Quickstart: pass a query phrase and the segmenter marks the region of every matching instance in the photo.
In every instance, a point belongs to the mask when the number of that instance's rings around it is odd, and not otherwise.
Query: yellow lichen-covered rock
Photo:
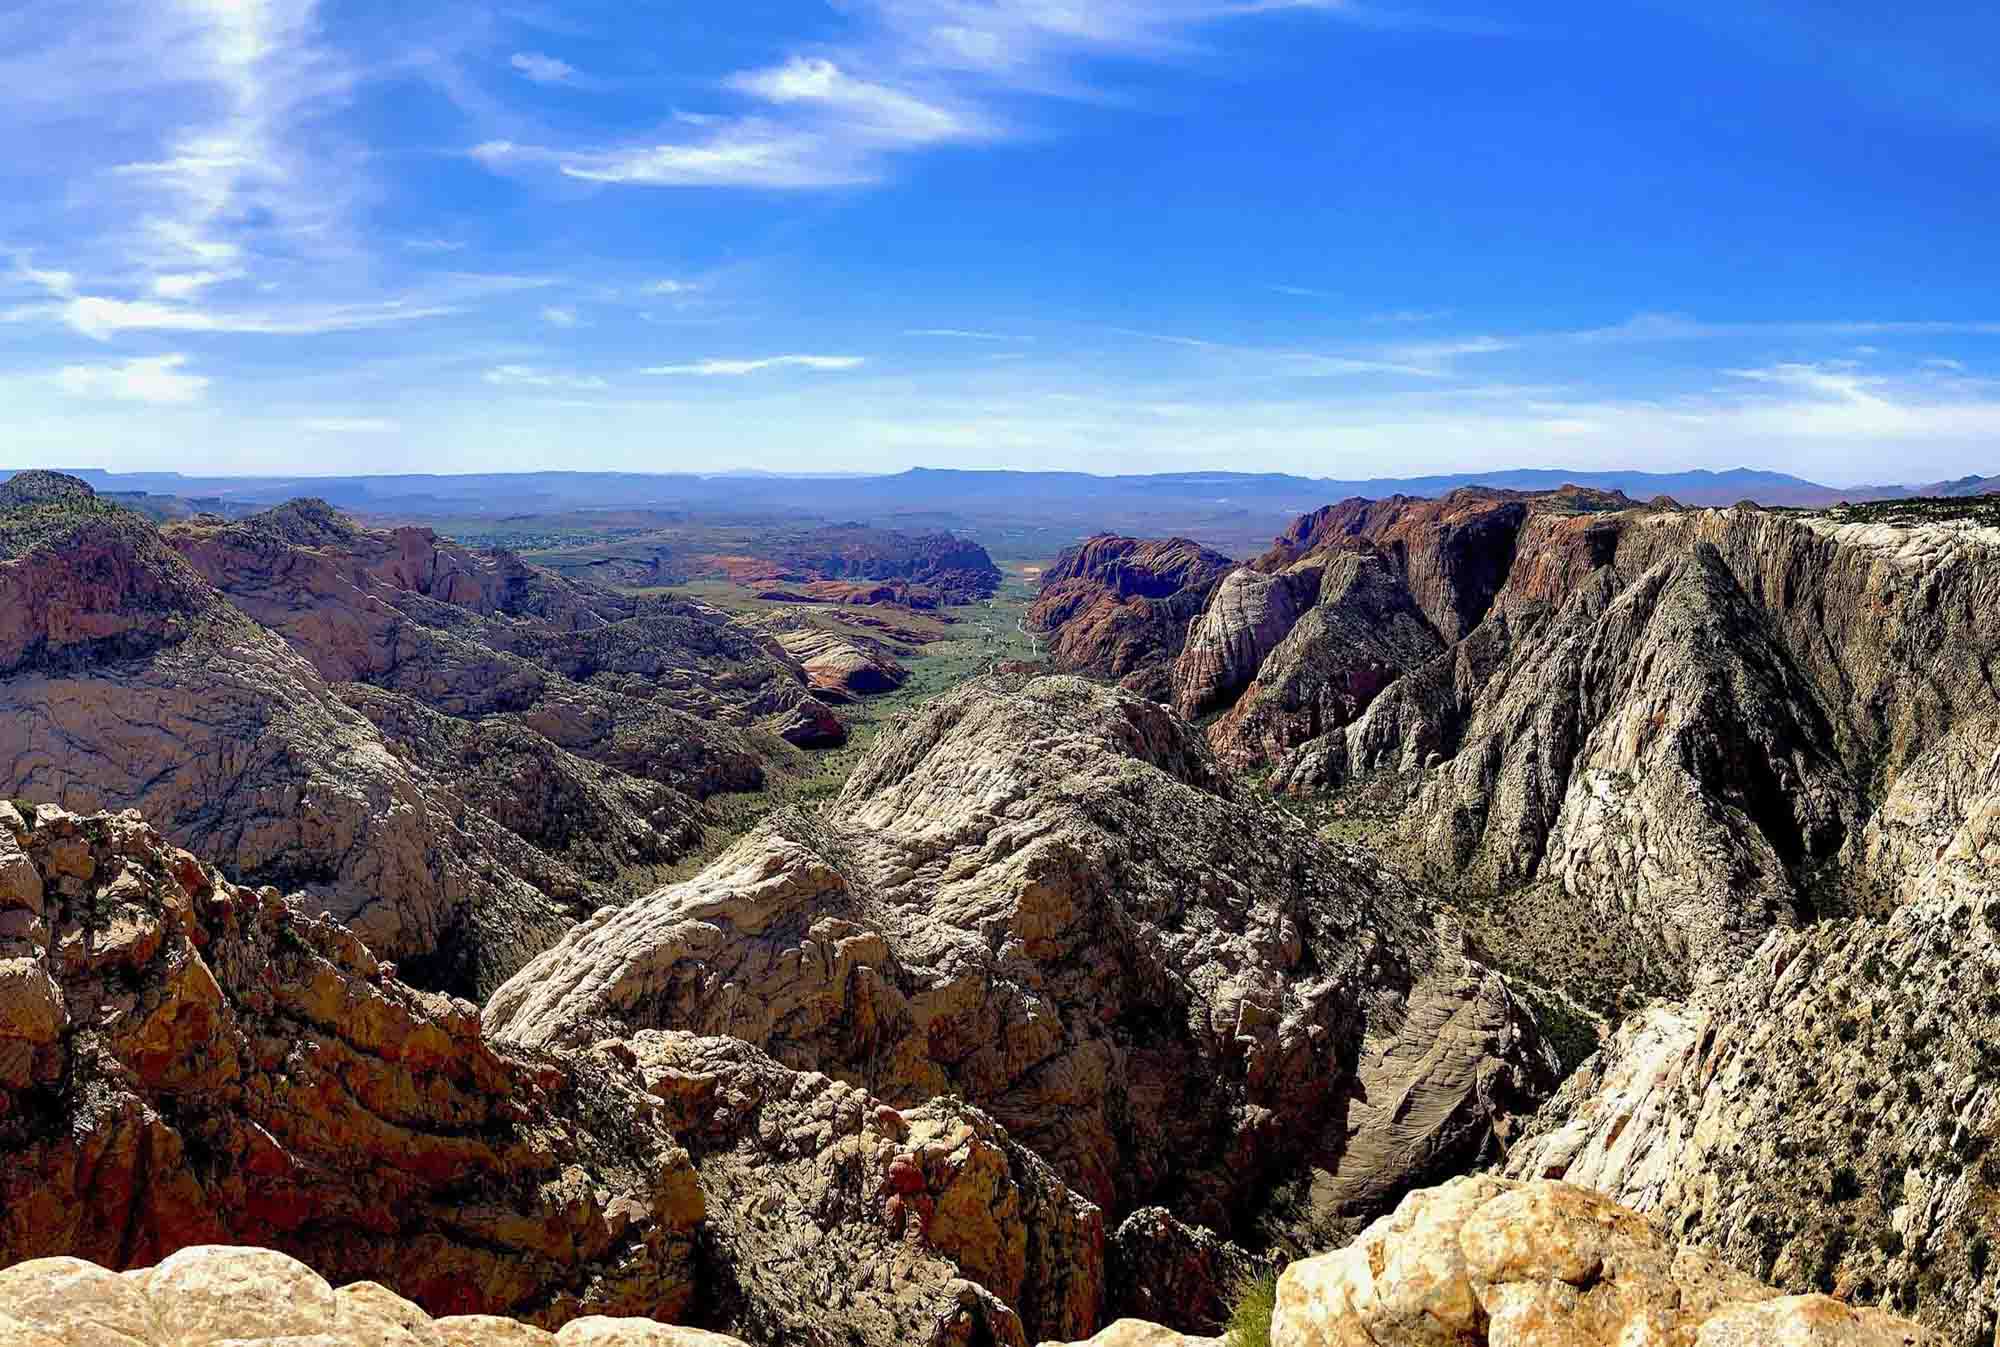
[[[1785,1297],[1697,1249],[1682,1247],[1637,1214],[1589,1190],[1557,1182],[1518,1183],[1480,1174],[1414,1193],[1347,1248],[1292,1265],[1280,1278],[1271,1330],[1272,1347],[1582,1347],[1613,1343],[1713,1347],[1786,1344],[1790,1347],[1910,1347],[1932,1341],[1924,1328],[1881,1311],[1857,1310],[1824,1296]]]

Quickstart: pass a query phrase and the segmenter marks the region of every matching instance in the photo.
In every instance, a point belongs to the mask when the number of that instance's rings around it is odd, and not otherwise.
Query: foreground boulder
[[[1069,677],[982,679],[883,733],[840,797],[818,815],[781,812],[695,879],[590,919],[492,996],[486,1018],[501,1041],[546,1049],[663,1028],[740,1038],[789,1066],[848,1080],[901,1109],[953,1094],[984,1110],[1116,1221],[1151,1204],[1227,1237],[1248,1237],[1283,1183],[1296,1184],[1282,1221],[1300,1230],[1372,1214],[1411,1185],[1490,1155],[1553,1081],[1553,1062],[1530,1016],[1411,890],[1363,855],[1324,845],[1283,811],[1239,797],[1195,731],[1156,703]]]
[[[1279,1279],[1270,1339],[1273,1347],[1568,1347],[1572,1344],[1670,1343],[1701,1347],[1910,1347],[1933,1339],[1909,1320],[1817,1295],[1787,1297],[1726,1266],[1704,1250],[1671,1240],[1638,1215],[1586,1190],[1559,1183],[1518,1184],[1476,1175],[1411,1195],[1346,1249],[1293,1264]]]
[[[509,1319],[486,1316],[431,1317],[422,1308],[374,1282],[358,1282],[336,1290],[309,1267],[281,1253],[262,1248],[204,1245],[185,1248],[155,1265],[119,1274],[75,1257],[38,1258],[0,1271],[0,1340],[12,1347],[225,1347],[253,1343],[283,1343],[314,1347],[744,1347],[734,1338],[639,1318],[585,1317],[554,1333]]]

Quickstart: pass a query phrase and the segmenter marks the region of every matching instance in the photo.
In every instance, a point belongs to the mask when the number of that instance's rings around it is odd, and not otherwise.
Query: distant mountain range
[[[1466,485],[1539,491],[1567,484],[1621,491],[1640,501],[1666,495],[1685,505],[1726,505],[1746,500],[1772,506],[1806,506],[1933,495],[1971,495],[2000,491],[2000,475],[1926,484],[1836,488],[1780,472],[1747,469],[1663,473],[1532,468],[1364,480],[1317,478],[1277,473],[1196,472],[1111,476],[1081,473],[919,469],[879,476],[794,476],[737,470],[722,475],[618,472],[554,472],[265,477],[113,472],[63,469],[147,512],[172,518],[194,509],[238,515],[307,495],[369,517],[441,521],[605,509],[682,511],[706,517],[819,519],[897,528],[952,529],[972,534],[1002,555],[1049,555],[1076,540],[1105,530],[1149,536],[1175,532],[1239,556],[1261,550],[1295,516],[1348,497],[1435,496]]]

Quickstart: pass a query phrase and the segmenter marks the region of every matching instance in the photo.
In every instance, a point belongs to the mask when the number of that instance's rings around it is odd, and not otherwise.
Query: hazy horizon
[[[1981,59],[2000,35],[1996,14],[1877,15],[1775,0],[1715,13],[1360,0],[865,0],[643,11],[597,3],[385,7],[304,0],[70,0],[1,19],[0,121],[12,146],[0,219],[0,381],[11,460],[135,471],[277,475],[550,470],[892,472],[916,466],[1123,473],[1245,469],[1349,480],[1554,465],[1573,471],[1764,468],[1839,487],[1992,473],[2000,413],[1989,163],[2000,107]]]

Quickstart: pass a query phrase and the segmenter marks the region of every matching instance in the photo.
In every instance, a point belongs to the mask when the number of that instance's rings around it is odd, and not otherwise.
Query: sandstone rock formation
[[[1967,783],[2000,716],[2000,694],[1985,671],[2000,650],[2000,532],[1963,522],[1892,526],[1758,510],[1690,511],[1528,500],[1484,618],[1461,640],[1388,686],[1352,722],[1283,754],[1271,773],[1272,788],[1294,795],[1334,792],[1389,820],[1381,835],[1413,870],[1492,907],[1521,946],[1506,953],[1517,963],[1562,963],[1557,947],[1602,940],[1621,970],[1590,994],[1603,1007],[1621,980],[1677,995],[1725,977],[1770,930],[1845,909],[1886,910],[1964,816]],[[1276,644],[1254,637],[1259,624],[1226,613],[1227,584],[1204,620],[1238,643],[1215,669],[1268,665]],[[1239,588],[1283,595],[1300,547],[1328,547],[1324,520],[1261,563],[1289,569]],[[1232,749],[1228,716],[1212,730]]]
[[[1300,1229],[1370,1214],[1413,1183],[1485,1155],[1552,1078],[1552,1062],[1502,980],[1472,960],[1415,894],[1362,855],[1322,845],[1283,812],[1238,797],[1197,735],[1157,704],[1071,678],[981,680],[885,734],[824,814],[781,813],[695,879],[586,922],[492,997],[486,1015],[501,1041],[529,1046],[584,1044],[653,1027],[736,1037],[789,1065],[846,1079],[902,1109],[952,1093],[983,1109],[1115,1219],[1152,1204],[1226,1236],[1247,1232],[1280,1180],[1297,1180]]]
[[[1221,1333],[1229,1318],[1231,1305],[1240,1287],[1260,1271],[1259,1261],[1208,1229],[1179,1222],[1165,1207],[1147,1207],[1134,1212],[1120,1224],[1110,1239],[1108,1262],[1109,1312],[1140,1322],[1165,1323],[1206,1333]]]
[[[478,552],[441,541],[428,529],[369,530],[359,527],[323,503],[307,499],[238,521],[175,524],[165,536],[230,602],[291,643],[331,683],[365,682],[458,718],[507,715],[563,749],[697,796],[761,784],[761,765],[740,730],[763,717],[782,715],[810,699],[797,667],[772,646],[700,605],[669,600],[638,600],[536,571],[503,551]]]
[[[643,1031],[628,1042],[648,1089],[664,1103],[667,1123],[693,1154],[708,1200],[711,1285],[704,1289],[704,1315],[756,1341],[811,1347],[940,1347],[963,1343],[1017,1344],[1086,1332],[1098,1319],[1106,1290],[1103,1222],[1098,1207],[1069,1190],[1049,1167],[976,1109],[941,1098],[902,1111],[824,1074],[789,1070],[738,1039]]]
[[[563,1342],[653,1341],[590,1326],[592,1314],[700,1319],[769,1343],[933,1347],[1083,1333],[1098,1321],[1105,1290],[1103,1216],[985,1115],[944,1099],[899,1112],[852,1086],[786,1068],[741,1041],[655,1032],[552,1053],[493,1047],[472,1004],[407,988],[348,931],[265,890],[238,889],[127,814],[79,818],[45,806],[30,819],[0,802],[0,1154],[0,1265],[53,1256],[134,1268],[203,1242],[252,1242],[284,1251],[334,1279],[370,1278],[438,1315],[498,1315],[564,1331]]]
[[[1445,1343],[1479,1347],[1547,1347],[1591,1343],[1683,1343],[1698,1347],[1774,1344],[1820,1347],[1912,1347],[1933,1340],[1920,1326],[1879,1310],[1863,1309],[1820,1295],[1787,1297],[1728,1267],[1700,1247],[1677,1243],[1632,1212],[1586,1190],[1561,1183],[1517,1183],[1476,1175],[1411,1195],[1346,1249],[1293,1264],[1280,1278],[1270,1338],[1273,1347],[1426,1347]]]
[[[1174,705],[1189,717],[1233,706],[1276,654],[1279,663],[1261,678],[1266,690],[1277,686],[1276,706],[1216,727],[1212,736],[1220,753],[1243,766],[1254,766],[1353,719],[1386,683],[1474,631],[1509,581],[1523,527],[1536,514],[1594,513],[1631,504],[1619,495],[1569,489],[1535,494],[1466,488],[1434,500],[1398,496],[1379,501],[1352,499],[1299,518],[1265,555],[1226,581],[1194,630],[1173,675]],[[1381,633],[1382,646],[1353,657],[1345,644],[1363,629]],[[1351,557],[1371,557],[1366,594],[1352,594]],[[1301,619],[1333,606],[1322,626],[1293,633]],[[1318,694],[1330,671],[1338,692]]]
[[[1423,614],[1390,560],[1381,553],[1355,551],[1323,555],[1278,575],[1271,583],[1290,598],[1275,600],[1260,627],[1215,630],[1219,624],[1207,621],[1183,658],[1184,671],[1198,665],[1198,650],[1236,651],[1247,634],[1255,650],[1272,617],[1297,607],[1299,615],[1258,661],[1255,674],[1210,731],[1209,738],[1223,762],[1240,769],[1261,764],[1354,720],[1385,687],[1442,652],[1443,642]],[[1184,683],[1180,690],[1184,711],[1193,714],[1208,694]],[[1217,664],[1225,669],[1231,661],[1227,654]]]
[[[674,1317],[695,1297],[695,1235],[705,1204],[690,1160],[636,1078],[610,1057],[581,1055],[570,1063],[498,1056],[481,1040],[476,1006],[404,986],[347,929],[289,906],[275,890],[237,888],[127,814],[81,818],[44,805],[30,817],[0,803],[0,1154],[0,1266],[52,1254],[122,1267],[148,1265],[189,1244],[240,1242],[280,1248],[336,1280],[375,1279],[439,1312],[498,1312],[552,1325],[589,1311]]]
[[[299,891],[360,929],[381,956],[401,959],[421,980],[467,989],[495,981],[556,936],[587,887],[567,866],[508,833],[438,784],[427,770],[388,753],[376,728],[341,702],[309,664],[215,593],[137,515],[85,498],[84,503],[41,503],[0,514],[10,553],[0,557],[0,771],[14,796],[85,810],[142,806],[185,845],[251,879]]]
[[[456,1316],[434,1319],[419,1306],[376,1283],[363,1281],[334,1289],[312,1269],[280,1252],[254,1247],[198,1245],[181,1249],[154,1266],[117,1273],[81,1259],[62,1257],[31,1260],[0,1271],[0,1337],[12,1347],[232,1347],[250,1343],[326,1347],[730,1347],[745,1347],[738,1339],[643,1319],[594,1316],[574,1320],[557,1333],[496,1316]]]
[[[1570,1080],[1508,1160],[1510,1174],[1567,1178],[1606,1191],[1785,1288],[1831,1292],[1853,1303],[1885,1305],[1930,1323],[1953,1341],[1991,1340],[1996,1319],[1993,1250],[2000,1236],[2000,906],[2000,753],[1990,750],[1964,821],[1887,919],[1860,917],[1772,935],[1704,1010],[1662,1005],[1628,1021],[1598,1057]]]
[[[776,640],[786,654],[803,668],[810,686],[824,698],[843,703],[894,690],[908,680],[908,670],[890,655],[860,637],[846,637],[813,625],[785,626],[776,631]]]
[[[1143,540],[1105,534],[1066,550],[1042,576],[1040,591],[1026,618],[1029,627],[1048,636],[1050,655],[1059,669],[1123,681],[1126,687],[1159,701],[1168,698],[1170,667],[1185,644],[1190,625],[1203,610],[1215,588],[1236,563],[1187,539]]]
[[[635,601],[547,576],[502,553],[471,554],[422,530],[366,531],[318,503],[301,502],[229,525],[209,517],[175,526],[169,536],[58,474],[24,474],[6,484],[12,505],[0,511],[0,767],[16,796],[84,811],[137,806],[182,844],[249,881],[304,892],[425,986],[486,991],[602,900],[625,869],[673,861],[701,837],[703,796],[760,784],[762,755],[746,730],[757,723],[800,744],[837,743],[845,734],[782,652],[709,611]]]

